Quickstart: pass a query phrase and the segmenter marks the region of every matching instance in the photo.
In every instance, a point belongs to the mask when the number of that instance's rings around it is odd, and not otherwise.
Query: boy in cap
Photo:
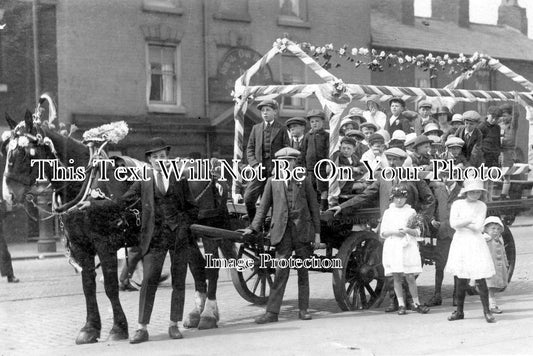
[[[361,158],[361,162],[366,161],[373,171],[381,170],[388,165],[384,154],[385,148],[385,140],[382,135],[376,133],[371,135],[369,139],[369,145],[370,149],[368,151],[364,152]],[[365,174],[365,180],[369,174]]]
[[[369,150],[369,146],[363,143],[366,137],[365,136],[361,131],[357,130],[351,130],[347,132],[345,137],[351,138],[355,140],[357,144],[355,148],[355,152],[354,153],[358,158],[359,161],[364,153],[365,152]]]
[[[405,101],[400,98],[394,98],[389,101],[390,108],[392,116],[386,121],[384,129],[389,132],[390,136],[394,131],[399,129],[404,131],[406,134],[411,132],[411,126],[408,119],[403,116],[402,113],[405,108]]]
[[[345,137],[341,139],[340,150],[336,152],[332,155],[332,160],[337,167],[351,167],[354,180],[348,181],[339,181],[340,190],[340,194],[337,201],[336,197],[330,197],[329,201],[330,205],[335,205],[340,202],[341,203],[347,200],[346,196],[351,195],[355,189],[360,190],[364,189],[366,186],[362,180],[364,174],[366,170],[363,163],[360,162],[360,157],[355,154],[357,143],[355,139],[349,137]]]
[[[464,145],[464,141],[459,138],[454,136],[450,136],[445,143],[446,151],[441,155],[441,159],[448,160],[453,160],[454,165],[461,167],[465,167],[467,163],[466,159],[462,153],[462,148]]]
[[[430,164],[430,158],[429,153],[431,141],[424,135],[420,135],[414,140],[413,147],[414,151],[412,157],[414,166],[421,166],[427,168]]]
[[[249,138],[246,153],[249,166],[259,169],[262,167],[262,177],[270,177],[272,170],[272,160],[274,157],[274,153],[284,147],[288,147],[290,143],[287,131],[282,125],[275,120],[278,115],[278,103],[274,100],[264,100],[257,105],[257,109],[260,111],[263,122],[253,126]],[[267,180],[254,179],[248,183],[245,192],[244,199],[249,219],[253,220],[256,210],[256,203],[259,196],[261,195]]]
[[[315,192],[308,176],[303,181],[289,180],[275,180],[268,178],[257,213],[249,228],[244,231],[245,235],[260,231],[268,212],[272,207],[272,224],[270,230],[270,241],[276,248],[276,259],[290,259],[294,250],[296,258],[303,259],[309,258],[314,248],[320,248],[320,215]],[[277,267],[273,284],[270,291],[265,314],[256,318],[255,322],[259,324],[277,322],[285,288],[290,274],[290,269]],[[298,268],[298,291],[299,318],[303,320],[310,320],[312,316],[308,313],[309,293],[308,269],[304,268]],[[289,170],[293,170],[296,165],[300,152],[289,147],[276,151],[276,159],[283,159],[289,162]]]
[[[479,167],[483,160],[482,144],[483,136],[482,132],[477,127],[481,119],[480,115],[476,111],[470,110],[463,113],[463,117],[465,124],[456,131],[455,136],[460,138],[465,142],[462,153],[467,160],[469,166]]]
[[[287,120],[286,125],[289,131],[290,135],[290,147],[300,151],[303,145],[303,141],[305,133],[306,124],[306,120],[302,117],[294,117]]]
[[[310,124],[311,130],[305,135],[302,147],[302,160],[303,166],[307,169],[311,182],[317,193],[317,197],[320,201],[322,210],[326,210],[328,206],[327,198],[328,192],[328,182],[316,179],[314,172],[314,168],[317,162],[323,159],[327,159],[329,156],[329,133],[324,130],[325,113],[320,110],[310,110],[307,114],[307,118]],[[322,170],[321,173],[323,177],[327,176],[325,165],[321,165]]]
[[[479,125],[478,128],[483,135],[482,144],[481,143],[485,166],[488,167],[499,167],[499,157],[502,150],[501,146],[500,127],[497,123],[502,114],[500,109],[495,106],[490,106],[488,109],[488,114],[486,120]]]
[[[378,127],[374,124],[370,122],[365,122],[367,123],[363,123],[360,127],[360,129],[364,136],[364,140],[362,142],[364,145],[369,146],[369,141],[368,141],[371,135],[372,135],[378,131]]]

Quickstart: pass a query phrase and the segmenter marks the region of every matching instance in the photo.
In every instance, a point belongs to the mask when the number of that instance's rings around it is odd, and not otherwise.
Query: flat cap
[[[431,143],[431,139],[430,141],[427,136],[423,135],[419,135],[415,140],[413,144],[414,149],[415,148],[420,145],[427,143]]]
[[[426,100],[423,100],[419,102],[418,107],[419,108],[426,107],[431,109],[433,106],[430,102]]]
[[[470,121],[479,122],[481,119],[481,117],[479,113],[473,110],[470,110],[463,113],[463,120],[466,121]]]
[[[373,132],[378,131],[378,127],[373,123],[369,122],[365,122],[360,125],[360,129],[362,129],[366,127],[367,128],[373,129],[375,131]]]
[[[342,138],[340,143],[342,144],[344,143],[353,145],[355,147],[357,145],[357,141],[354,138],[345,136],[345,137]]]
[[[371,145],[375,143],[379,143],[383,144],[385,143],[385,139],[384,138],[381,134],[375,133],[371,135],[368,140],[369,145]]]
[[[295,117],[288,119],[286,122],[286,126],[289,127],[294,124],[299,125],[306,126],[307,122],[303,117]]]
[[[407,153],[403,150],[397,147],[393,147],[388,149],[384,152],[385,156],[390,156],[402,158],[407,158]]]
[[[448,147],[463,147],[465,143],[461,138],[453,136],[449,136],[445,143],[445,146]]]
[[[326,117],[324,111],[316,109],[311,109],[313,110],[309,110],[306,115],[306,118],[309,119],[312,117],[318,117],[324,120],[326,119]]]
[[[358,127],[358,123],[354,122],[351,118],[350,116],[346,116],[341,120],[340,124],[340,128],[341,127],[347,124],[351,124],[355,126],[356,124]]]
[[[300,155],[300,151],[290,147],[284,147],[276,152],[275,154],[275,158],[280,159],[295,159],[299,157]]]
[[[262,107],[267,106],[268,106],[275,110],[278,110],[278,106],[279,108],[277,101],[276,101],[272,99],[262,100],[257,106],[257,110],[261,110]]]
[[[362,140],[365,139],[365,135],[359,130],[349,130],[345,133],[345,137],[355,138],[358,139]]]

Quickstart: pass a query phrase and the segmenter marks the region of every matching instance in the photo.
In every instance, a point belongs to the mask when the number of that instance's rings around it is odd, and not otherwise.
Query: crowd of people
[[[269,174],[272,170],[274,158],[282,157],[306,169],[305,192],[294,209],[291,182],[279,185],[271,179],[252,181],[245,189],[244,199],[249,219],[253,222],[247,232],[258,230],[264,218],[265,209],[282,210],[285,218],[272,221],[271,238],[283,248],[280,258],[295,251],[301,255],[303,241],[315,246],[320,245],[319,227],[315,227],[314,232],[302,237],[297,231],[302,231],[301,224],[314,225],[310,218],[316,210],[347,214],[357,214],[356,210],[378,201],[381,214],[381,223],[377,230],[384,242],[382,261],[386,276],[392,277],[396,297],[386,311],[405,315],[408,308],[423,314],[429,312],[429,307],[443,304],[441,291],[445,269],[455,276],[453,303],[458,309],[447,319],[452,320],[464,319],[463,304],[471,279],[481,297],[486,322],[495,322],[493,314],[501,312],[495,301],[494,290],[505,287],[507,280],[506,263],[502,237],[503,224],[499,217],[486,215],[487,185],[490,190],[493,186],[476,179],[463,181],[445,174],[439,174],[440,181],[422,179],[402,181],[398,179],[388,180],[379,175],[372,180],[368,174],[387,168],[419,167],[423,170],[429,169],[433,159],[451,160],[457,168],[478,167],[483,164],[487,167],[511,167],[514,162],[514,137],[517,124],[517,114],[512,105],[490,106],[484,117],[474,110],[454,114],[445,106],[434,108],[431,102],[425,100],[418,103],[418,112],[405,110],[406,103],[400,97],[389,100],[390,116],[385,115],[378,102],[367,100],[367,111],[355,107],[341,120],[337,147],[330,151],[330,132],[325,128],[329,119],[322,110],[310,110],[305,117],[294,117],[287,120],[284,128],[276,119],[279,114],[278,102],[271,100],[262,101],[257,106],[264,121],[253,126],[246,150],[248,164]],[[418,243],[422,224],[416,224],[417,218],[430,226],[429,233],[436,239],[435,276],[435,291],[430,300],[423,304],[418,299],[415,276],[421,272],[421,259]],[[328,158],[338,166],[351,167],[353,180],[340,180],[338,191],[334,191],[325,180],[317,179],[317,175],[325,177],[329,174],[326,166],[315,169],[316,163]],[[255,321],[259,323],[276,321],[280,303],[278,291],[276,300],[269,300],[266,314]],[[288,274],[276,271],[276,277],[272,288],[284,290]],[[510,181],[505,179],[499,199],[508,199]],[[260,203],[261,216],[256,217],[256,204],[266,185],[267,191]],[[407,280],[408,292],[404,294],[402,281]],[[307,189],[308,183],[313,189],[312,193]],[[317,199],[307,199],[310,193]],[[285,188],[288,194],[279,194]]]

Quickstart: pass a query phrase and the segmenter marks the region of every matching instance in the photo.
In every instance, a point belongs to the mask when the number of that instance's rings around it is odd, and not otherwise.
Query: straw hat
[[[481,191],[486,192],[483,181],[479,179],[470,179],[464,181],[462,190],[461,191],[461,195],[463,195],[471,191]]]

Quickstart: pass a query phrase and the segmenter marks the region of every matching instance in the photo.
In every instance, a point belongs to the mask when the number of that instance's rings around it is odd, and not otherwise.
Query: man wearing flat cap
[[[396,130],[400,129],[407,133],[411,132],[411,126],[408,119],[403,116],[402,113],[405,108],[405,101],[400,98],[392,98],[389,102],[391,113],[391,117],[386,121],[384,129],[389,132],[390,136]]]
[[[422,133],[425,125],[431,122],[436,123],[438,121],[431,116],[433,107],[431,103],[427,100],[421,100],[418,105],[418,118],[413,122],[415,123],[414,127],[415,131],[414,132],[418,135]]]
[[[456,132],[454,136],[461,138],[465,143],[462,149],[463,154],[467,160],[469,166],[479,167],[480,164],[484,161],[482,149],[483,134],[477,127],[482,117],[475,111],[471,110],[463,113],[463,118],[465,125],[460,127]]]
[[[253,167],[258,169],[262,169],[262,177],[270,177],[272,170],[272,160],[274,157],[274,153],[284,147],[288,147],[290,143],[289,137],[286,129],[279,123],[275,120],[278,115],[278,103],[274,100],[264,100],[257,105],[257,109],[260,110],[263,122],[253,126],[249,138],[246,151],[248,164]],[[244,200],[246,207],[249,219],[253,220],[256,210],[256,203],[258,198],[262,193],[266,183],[266,180],[261,181],[256,178],[247,184],[244,196]]]
[[[316,199],[316,195],[308,176],[303,180],[288,179],[275,180],[271,177],[267,181],[257,213],[249,228],[245,229],[245,235],[260,231],[268,212],[272,208],[272,222],[270,228],[270,241],[276,248],[275,259],[290,259],[294,250],[296,258],[304,259],[309,258],[314,248],[320,248],[320,219],[318,203]],[[270,293],[266,309],[266,313],[256,318],[255,322],[259,324],[277,322],[286,285],[289,277],[290,269],[277,267],[274,282],[271,286]],[[301,267],[298,271],[298,293],[299,319],[308,320],[312,318],[308,312],[309,296],[309,287],[308,270]],[[290,147],[275,152],[276,159],[283,159],[288,161],[290,170],[294,169],[300,152]]]

